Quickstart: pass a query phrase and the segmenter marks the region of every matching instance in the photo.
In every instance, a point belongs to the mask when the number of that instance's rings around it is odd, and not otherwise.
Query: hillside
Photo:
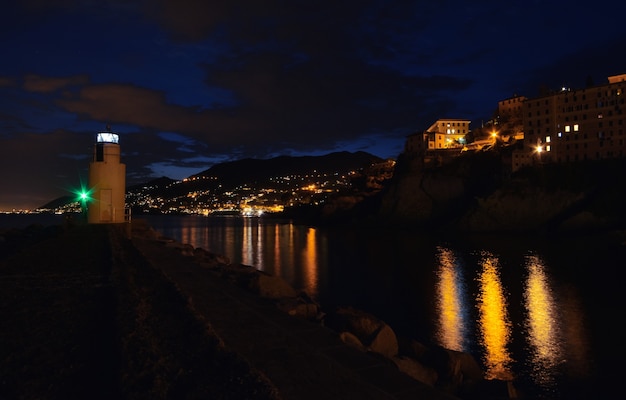
[[[266,181],[271,178],[294,175],[303,175],[315,173],[326,174],[340,172],[346,172],[363,169],[374,163],[383,161],[382,159],[365,152],[335,152],[326,155],[318,156],[302,156],[298,157],[286,156],[281,156],[269,159],[245,159],[217,164],[206,170],[190,177],[190,179],[198,177],[216,177],[222,184],[234,186],[246,183],[257,183]]]
[[[299,157],[283,156],[267,159],[244,159],[216,164],[205,170],[180,181],[176,181],[167,177],[162,177],[140,184],[127,187],[126,191],[128,203],[135,209],[137,203],[146,204],[151,203],[151,209],[194,206],[189,201],[190,194],[195,193],[194,198],[206,204],[225,203],[225,196],[233,200],[241,193],[233,193],[243,189],[250,190],[279,189],[279,180],[291,182],[291,187],[280,187],[290,193],[294,191],[297,185],[325,183],[331,185],[347,185],[349,180],[347,177],[353,173],[360,172],[374,164],[385,160],[365,152],[336,152],[320,156],[303,156]],[[70,203],[75,202],[75,197],[66,196],[50,202],[40,208],[57,210]],[[158,207],[154,207],[154,201],[157,197],[162,204]],[[336,176],[343,177],[340,181],[330,182]],[[249,192],[241,195],[248,196]]]

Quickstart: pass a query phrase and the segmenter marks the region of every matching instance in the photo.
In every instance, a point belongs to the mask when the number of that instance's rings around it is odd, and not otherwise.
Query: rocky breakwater
[[[327,310],[311,298],[307,293],[297,290],[281,277],[271,275],[247,265],[231,263],[228,257],[162,236],[150,227],[144,227],[141,234],[161,242],[168,248],[194,260],[199,267],[210,271],[222,279],[254,293],[260,297],[273,301],[277,308],[295,318],[302,318],[329,328],[336,333],[342,342],[346,345],[377,357],[412,378],[429,386],[458,398],[500,399],[517,397],[511,382],[489,381],[485,379],[480,365],[471,354],[450,350],[437,346],[430,346],[413,339],[398,337],[392,327],[382,320],[367,312],[348,306]]]

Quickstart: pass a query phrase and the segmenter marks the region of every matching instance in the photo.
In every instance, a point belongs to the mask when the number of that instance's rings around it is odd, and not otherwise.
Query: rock
[[[233,283],[245,288],[249,287],[250,283],[255,277],[259,271],[254,268],[254,267],[242,264],[229,264],[221,266],[221,277]]]
[[[319,305],[311,300],[306,296],[299,295],[298,297],[294,298],[289,297],[281,299],[277,304],[278,308],[290,315],[312,321],[319,321],[320,309]]]
[[[397,357],[392,357],[392,359],[400,371],[406,374],[412,378],[428,385],[434,387],[438,379],[437,373],[434,369],[426,367],[413,358],[402,356],[395,356]]]
[[[202,267],[211,269],[215,269],[220,266],[229,265],[231,260],[225,256],[216,254],[201,248],[195,248],[193,254],[195,259]]]
[[[420,361],[425,365],[431,367],[437,372],[438,376],[437,386],[442,389],[449,392],[454,393],[461,391],[472,392],[476,387],[482,383],[484,374],[478,363],[471,354],[447,349],[439,346],[436,346],[425,353]]]
[[[165,246],[173,249],[178,252],[184,256],[193,257],[194,255],[194,248],[193,246],[189,244],[185,244],[175,241],[168,241]]]
[[[339,337],[341,341],[349,346],[357,349],[364,352],[367,351],[366,347],[362,344],[358,337],[351,333],[346,331],[339,333]]]
[[[259,270],[252,278],[247,287],[252,290],[260,296],[265,298],[274,299],[288,298],[297,296],[297,292],[287,281],[280,277],[267,274]]]
[[[343,307],[336,310],[328,316],[327,321],[328,326],[339,332],[346,331],[350,332],[356,335],[361,342],[369,344],[373,338],[374,334],[379,330],[382,325],[382,321],[372,315],[360,310],[355,309],[351,307]]]
[[[384,323],[377,332],[369,345],[369,350],[376,353],[380,354],[386,357],[391,358],[398,354],[398,343],[396,335],[388,324]]]
[[[451,360],[454,364],[458,364],[460,373],[461,373],[464,383],[466,383],[469,381],[474,382],[478,382],[484,379],[484,374],[481,368],[475,358],[470,354],[465,352],[461,352],[452,350],[447,350]]]
[[[349,332],[356,336],[359,340],[368,350],[388,357],[392,357],[398,353],[398,344],[396,336],[392,329],[383,321],[372,315],[363,311],[355,309],[351,307],[347,307],[338,309],[327,318],[327,324],[330,328],[340,332]]]
[[[400,347],[400,352],[407,355],[411,358],[415,359],[419,361],[424,359],[425,356],[430,349],[425,345],[417,340],[405,338],[399,341]]]

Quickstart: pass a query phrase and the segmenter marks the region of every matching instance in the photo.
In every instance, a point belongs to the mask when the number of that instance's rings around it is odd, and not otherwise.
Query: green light
[[[81,185],[81,189],[73,191],[76,196],[76,201],[78,201],[84,204],[85,204],[92,201],[92,199],[91,195],[93,191],[93,190],[88,189]]]

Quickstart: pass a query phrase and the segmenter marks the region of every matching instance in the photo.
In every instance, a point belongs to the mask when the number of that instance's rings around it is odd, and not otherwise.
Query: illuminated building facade
[[[515,171],[524,166],[539,163],[562,163],[626,157],[626,136],[624,124],[626,79],[626,74],[609,77],[607,84],[576,90],[563,88],[558,92],[541,97],[525,100],[523,104],[524,148],[514,152],[512,169]]]
[[[465,137],[469,132],[470,120],[454,119],[441,119],[433,123],[423,135],[424,142],[427,143],[427,150],[434,150],[456,148],[462,148],[466,143]]]
[[[93,159],[89,166],[89,179],[90,195],[87,212],[89,223],[124,223],[127,219],[125,209],[125,164],[120,163],[120,148],[118,135],[110,132],[103,132],[97,134],[94,150]]]

